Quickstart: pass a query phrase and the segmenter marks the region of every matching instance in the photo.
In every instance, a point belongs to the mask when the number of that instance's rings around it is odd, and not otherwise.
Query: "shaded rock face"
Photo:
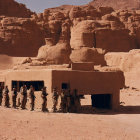
[[[108,52],[121,52],[119,51],[127,52],[133,49],[140,48],[140,12],[137,10],[114,10],[110,7],[102,7],[96,8],[91,5],[79,6],[71,6],[65,5],[60,7],[48,9],[45,10],[44,13],[36,14],[32,14],[31,18],[7,17],[7,15],[0,17],[0,54],[5,54],[13,56],[26,56],[30,57],[32,56],[36,56],[40,59],[41,58],[51,63],[53,62],[58,64],[63,63],[69,63],[70,59],[74,62],[94,62],[97,64],[104,64],[104,54]],[[97,49],[103,50],[105,53],[100,53]]]
[[[2,54],[6,54],[12,56],[36,56],[37,54],[37,52],[40,46],[45,43],[44,41],[44,37],[43,33],[35,22],[30,19],[20,18],[8,17],[4,17],[6,18],[1,18],[0,23],[0,53]]]
[[[108,21],[103,21],[105,22],[99,21],[86,20],[80,22],[75,26],[72,28],[71,33],[71,47],[74,49],[79,49],[83,47],[96,48],[101,48],[105,50],[107,51],[105,52],[110,52],[115,51],[113,52],[127,51],[131,50],[131,49],[136,47],[136,43],[133,37],[134,36],[129,35],[129,30],[127,29],[121,28],[120,30],[119,28],[114,30],[114,29],[111,28],[111,23]]]
[[[89,3],[95,7],[104,7],[108,6],[111,7],[116,10],[121,9],[136,9],[134,10],[140,9],[140,1],[138,0],[94,0],[91,2]]]
[[[115,11],[109,7],[101,7],[97,9],[90,5],[86,6],[72,6],[67,9],[66,7],[62,7],[51,9],[45,10],[43,14],[38,14],[35,18],[38,24],[42,27],[45,32],[46,45],[52,46],[56,46],[61,43],[66,42],[70,44],[71,52],[70,59],[74,62],[94,62],[98,64],[104,65],[105,63],[103,58],[105,54],[100,54],[97,50],[95,56],[95,48],[103,50],[106,52],[121,52],[119,51],[127,52],[134,48],[139,48],[139,34],[138,32],[139,28],[138,23],[139,25],[139,17],[138,11],[129,11],[125,10]],[[130,16],[134,18],[133,20],[129,20]],[[130,26],[133,24],[137,24],[137,26]]]
[[[23,18],[27,17],[25,18],[29,17],[27,18],[32,17],[30,16],[34,13],[32,12],[28,9],[26,8],[24,4],[20,4],[16,2],[13,0],[0,0],[0,15],[3,15],[13,17],[23,17]]]

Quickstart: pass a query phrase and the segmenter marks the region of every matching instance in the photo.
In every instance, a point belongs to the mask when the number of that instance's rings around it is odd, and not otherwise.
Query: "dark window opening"
[[[34,86],[35,91],[41,91],[41,90],[44,86],[44,81],[12,81],[12,90],[14,86],[16,88],[19,93],[21,86],[26,85],[28,90],[32,84],[33,88]]]
[[[95,95],[91,95],[92,105],[93,107],[105,109],[111,109],[111,94],[97,94]]]
[[[69,89],[70,87],[71,86],[67,83],[62,83],[62,87],[60,88],[65,89]]]

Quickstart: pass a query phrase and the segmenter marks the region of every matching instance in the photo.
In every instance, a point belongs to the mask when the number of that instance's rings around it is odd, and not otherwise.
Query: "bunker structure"
[[[61,89],[65,89],[69,88],[71,91],[77,88],[79,96],[80,95],[91,95],[91,98],[92,106],[99,108],[104,108],[117,109],[119,105],[120,101],[120,88],[124,88],[124,79],[123,72],[119,71],[94,71],[93,67],[89,64],[73,64],[71,68],[69,69],[35,69],[15,70],[10,70],[1,78],[0,79],[1,84],[3,83],[8,86],[11,91],[14,86],[16,86],[18,91],[23,84],[26,84],[29,89],[30,84],[34,86],[36,91],[40,91],[44,85],[45,86],[47,87],[47,92],[48,92],[50,96],[52,93],[52,89],[57,87],[59,94],[61,91]]]

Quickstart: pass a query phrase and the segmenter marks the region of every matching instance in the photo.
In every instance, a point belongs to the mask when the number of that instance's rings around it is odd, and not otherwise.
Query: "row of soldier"
[[[59,95],[61,99],[59,110],[58,111],[63,112],[77,112],[80,106],[80,99],[78,95],[77,96],[77,92],[76,88],[71,94],[71,91],[68,89],[62,89],[61,94],[59,94],[58,90],[57,92],[57,88],[55,88],[53,89],[52,98],[53,102],[53,106],[52,108],[53,112],[57,112],[57,108]],[[34,92],[34,87],[31,85],[28,92],[28,97],[27,96],[27,89],[26,85],[23,85],[20,89],[20,97],[22,97],[18,99],[18,106],[22,108],[20,109],[24,109],[26,108],[27,98],[29,97],[30,105],[30,110],[33,111],[35,106],[35,100],[36,98]],[[0,107],[2,103],[2,98],[4,101],[4,105],[5,107],[9,107],[10,103],[9,102],[10,98],[9,97],[9,91],[8,86],[5,86],[3,89],[0,85]],[[43,112],[48,111],[47,106],[47,99],[48,93],[46,91],[46,87],[43,87],[41,91],[42,105],[41,109]],[[15,108],[17,107],[17,97],[18,93],[16,88],[14,87],[12,91],[12,107]]]

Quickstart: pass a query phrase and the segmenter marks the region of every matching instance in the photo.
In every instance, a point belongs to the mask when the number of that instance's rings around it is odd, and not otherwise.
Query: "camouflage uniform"
[[[21,98],[21,108],[24,109],[25,109],[27,101],[27,88],[25,84],[24,86],[20,88]]]
[[[75,103],[75,99],[73,95],[71,95],[70,98],[71,103],[70,110],[73,114],[74,113],[76,112]]]
[[[17,92],[16,88],[13,88],[12,95],[12,97],[13,107],[16,108],[16,104]]]
[[[9,105],[9,91],[8,86],[6,86],[3,91],[4,101],[4,105],[5,107],[9,107],[10,103]]]
[[[58,109],[56,107],[58,103],[58,97],[59,97],[58,93],[56,89],[53,89],[53,94],[52,98],[53,102],[53,109],[52,107],[53,111],[54,112]]]
[[[71,100],[70,96],[71,98],[70,91],[71,90],[66,90],[65,96],[66,104],[66,112],[70,112],[71,106]]]
[[[61,97],[60,110],[61,111],[65,113],[66,111],[66,92],[63,88],[62,91],[60,95]]]
[[[41,96],[42,100],[42,109],[43,113],[44,111],[48,111],[47,106],[47,99],[48,93],[46,92],[46,88],[45,86],[42,90]]]
[[[2,97],[3,99],[2,90],[3,90],[1,86],[0,87],[0,107],[2,104]]]
[[[29,90],[29,94],[30,102],[30,108],[32,112],[34,109],[35,98],[36,98],[34,94],[34,88],[31,86]]]
[[[80,98],[78,94],[76,93],[78,92],[75,88],[73,95],[74,99],[75,111],[75,112],[79,112],[77,111],[79,110],[81,105],[80,102]]]

